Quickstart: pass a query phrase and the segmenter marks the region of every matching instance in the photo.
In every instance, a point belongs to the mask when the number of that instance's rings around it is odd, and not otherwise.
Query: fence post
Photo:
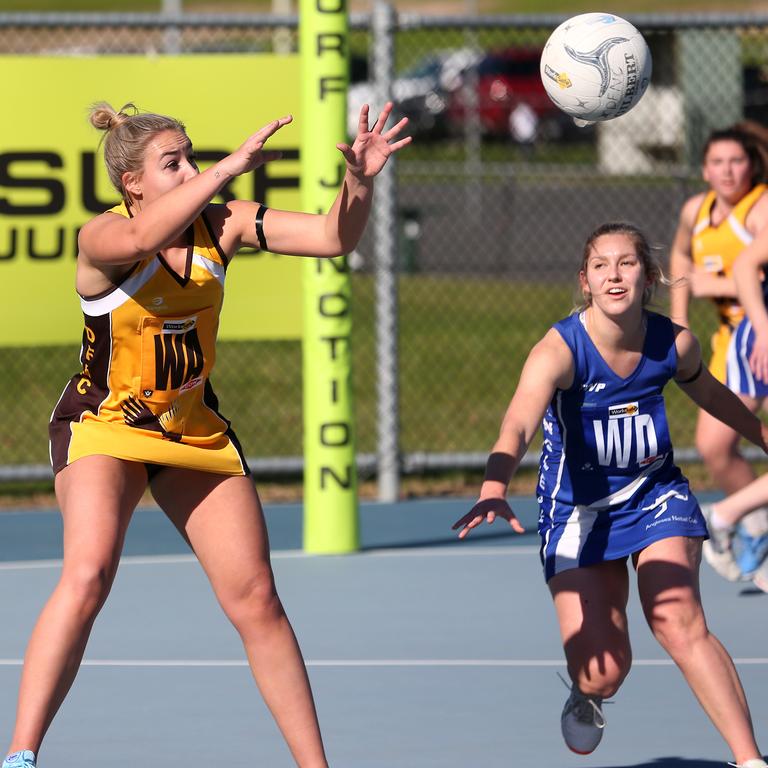
[[[705,142],[710,131],[730,125],[741,119],[744,107],[742,44],[738,34],[733,29],[685,29],[678,32],[678,46],[677,57],[679,70],[677,77],[684,101],[686,134],[685,150],[687,163],[693,167],[698,165]],[[709,74],[713,59],[713,51],[717,51],[717,81],[719,86],[716,99],[712,98],[713,83]]]
[[[378,499],[383,502],[393,502],[398,498],[400,466],[399,449],[398,333],[397,240],[397,199],[395,158],[391,158],[377,179],[374,207],[375,312],[376,330]],[[373,68],[377,109],[392,97],[392,84],[394,68],[394,42],[396,19],[393,7],[384,0],[375,0],[373,8]]]
[[[165,27],[163,38],[163,52],[167,55],[173,55],[181,53],[181,28],[177,25]],[[179,20],[183,13],[183,0],[162,0],[162,14],[175,20]]]

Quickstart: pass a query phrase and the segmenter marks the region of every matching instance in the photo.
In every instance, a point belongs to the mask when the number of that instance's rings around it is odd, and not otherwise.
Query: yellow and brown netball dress
[[[215,360],[215,346],[227,261],[203,213],[187,231],[188,247],[184,277],[173,271],[160,254],[137,263],[120,284],[104,295],[80,299],[85,323],[81,353],[82,371],[70,380],[54,410],[50,424],[50,451],[54,473],[85,455],[106,455],[128,460],[236,475],[249,472],[229,422],[218,413],[218,402],[208,379]],[[110,211],[128,217],[126,205],[119,205]]]
[[[745,223],[750,210],[761,195],[768,189],[766,185],[758,184],[734,206],[729,216],[717,226],[712,225],[711,214],[716,195],[712,190],[707,194],[697,215],[692,240],[692,256],[694,264],[706,271],[725,277],[731,277],[734,262],[742,250],[752,242],[753,236],[747,229]],[[735,299],[723,297],[713,299],[719,315],[720,326],[711,338],[712,354],[709,364],[710,372],[721,382],[726,382],[726,360],[729,342],[733,331],[744,316],[743,308]]]

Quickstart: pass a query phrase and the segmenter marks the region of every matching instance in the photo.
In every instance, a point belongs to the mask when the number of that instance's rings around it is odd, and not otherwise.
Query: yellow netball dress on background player
[[[238,475],[247,474],[247,466],[228,421],[218,413],[218,402],[208,379],[215,363],[215,348],[227,263],[203,212],[187,231],[188,249],[184,275],[176,273],[160,254],[137,263],[120,285],[104,295],[80,298],[85,324],[81,354],[82,370],[69,381],[54,411],[50,425],[51,457],[55,473],[83,456],[104,454],[127,460]],[[124,203],[110,210],[115,214],[130,216]]]
[[[733,208],[730,214],[718,225],[713,225],[711,215],[716,199],[716,191],[710,190],[706,195],[696,218],[691,245],[691,254],[694,264],[707,272],[731,278],[733,264],[741,251],[752,242],[753,236],[746,227],[746,220],[752,207],[768,188],[765,184],[757,184]],[[711,300],[716,306],[719,318],[719,328],[711,337],[712,354],[709,364],[710,371],[721,382],[726,382],[726,358],[731,335],[743,317],[744,312],[737,300],[725,297],[716,297]]]

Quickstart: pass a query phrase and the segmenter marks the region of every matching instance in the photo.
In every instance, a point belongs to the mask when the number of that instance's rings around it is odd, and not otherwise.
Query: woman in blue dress
[[[768,768],[758,750],[744,693],[730,655],[708,630],[700,599],[698,573],[707,527],[687,481],[675,465],[661,390],[671,378],[697,404],[767,451],[768,428],[703,366],[698,341],[690,331],[646,308],[662,275],[644,235],[633,225],[613,222],[599,227],[586,241],[579,276],[585,303],[580,311],[557,323],[530,352],[489,460],[478,503],[454,525],[462,539],[481,522],[503,517],[516,532],[523,529],[505,499],[508,485],[540,424],[543,430],[538,489],[541,558],[559,622],[572,688],[561,717],[563,737],[570,750],[585,755],[596,749],[605,727],[602,700],[615,694],[631,668],[631,654],[626,611],[628,596],[628,559],[636,569],[640,601],[653,634],[680,669],[703,708],[730,747],[739,768]]]

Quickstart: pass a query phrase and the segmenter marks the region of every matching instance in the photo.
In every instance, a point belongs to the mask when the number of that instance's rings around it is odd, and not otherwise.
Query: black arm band
[[[263,219],[268,207],[262,204],[260,204],[255,217],[255,226],[257,238],[261,249],[265,251],[269,250],[267,244],[263,229]]]
[[[691,383],[699,377],[703,370],[703,361],[700,362],[699,366],[694,374],[688,378],[684,380],[676,380],[677,385],[682,385]]]

